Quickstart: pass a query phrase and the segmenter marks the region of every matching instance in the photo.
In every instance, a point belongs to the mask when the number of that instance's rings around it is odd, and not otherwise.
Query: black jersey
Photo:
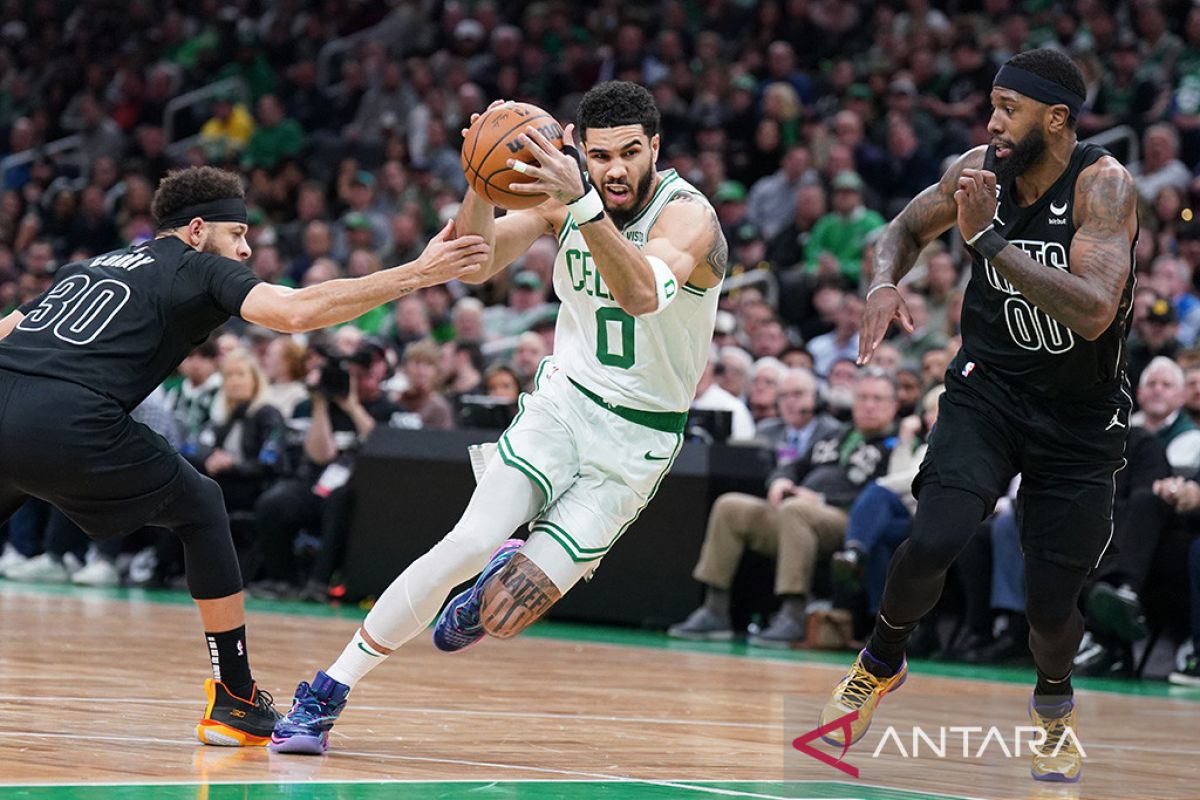
[[[246,265],[234,260],[194,250],[176,237],[166,237],[64,266],[56,274],[54,283],[45,293],[20,307],[25,319],[0,343],[0,369],[70,381],[112,398],[127,411],[134,408],[177,367],[184,357],[232,315],[237,315],[247,294],[260,281]]]
[[[964,354],[958,360],[975,359],[991,371],[1038,395],[1083,400],[1107,395],[1120,386],[1124,375],[1133,279],[1133,250],[1129,257],[1129,276],[1114,321],[1096,341],[1087,341],[1031,303],[980,254],[972,251],[972,275],[965,293],[961,321]],[[1012,185],[999,186],[999,202],[994,223],[996,231],[1047,268],[1070,271],[1069,252],[1074,233],[1073,208],[1076,181],[1081,171],[1109,152],[1091,144],[1077,144],[1067,169],[1045,194],[1028,207],[1020,208],[1012,197]]]

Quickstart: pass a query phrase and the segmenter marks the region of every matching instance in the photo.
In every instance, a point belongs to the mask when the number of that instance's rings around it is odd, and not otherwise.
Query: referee
[[[207,707],[196,733],[205,744],[240,746],[265,745],[277,716],[268,693],[257,690],[248,665],[240,572],[219,487],[190,466],[166,441],[128,414],[176,368],[185,355],[232,315],[283,332],[301,332],[344,322],[417,289],[473,274],[487,257],[488,247],[478,235],[453,238],[452,224],[437,235],[415,261],[361,278],[333,280],[300,291],[263,283],[242,263],[251,256],[243,188],[238,175],[208,166],[171,172],[161,183],[151,205],[159,233],[153,241],[68,265],[57,271],[52,287],[0,321],[0,523],[32,496],[57,506],[95,541],[121,537],[148,525],[169,528],[180,538],[185,552],[188,585],[204,624],[214,678],[206,681]]]

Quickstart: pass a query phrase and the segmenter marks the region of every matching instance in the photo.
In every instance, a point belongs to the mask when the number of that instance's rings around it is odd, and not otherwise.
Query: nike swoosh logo
[[[360,641],[357,646],[365,653],[372,657],[381,658],[382,656],[381,654],[374,652],[368,648]]]
[[[1060,206],[1051,203],[1049,207],[1052,214],[1056,216],[1061,216],[1065,214],[1067,209],[1067,204],[1065,203]]]
[[[661,457],[652,455],[651,451],[647,451],[644,455],[644,460],[655,461],[662,461],[669,460],[671,457]]]

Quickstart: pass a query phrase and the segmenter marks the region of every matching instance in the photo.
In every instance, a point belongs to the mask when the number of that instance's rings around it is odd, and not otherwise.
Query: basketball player
[[[305,331],[351,320],[374,307],[420,288],[477,271],[490,249],[478,235],[451,240],[452,225],[435,238],[416,261],[363,278],[331,281],[298,291],[263,283],[242,262],[250,257],[243,187],[237,175],[206,166],[174,172],[162,181],[152,202],[159,233],[153,241],[62,267],[48,290],[0,321],[0,522],[8,518],[27,497],[38,497],[58,507],[95,540],[123,536],[148,525],[172,529],[181,539],[185,553],[188,585],[203,621],[214,677],[205,683],[208,704],[196,735],[206,744],[241,746],[266,744],[277,716],[268,693],[256,690],[248,664],[240,571],[218,484],[197,472],[159,436],[128,414],[177,367],[185,355],[232,315],[284,332]]]
[[[1075,124],[1086,93],[1082,76],[1069,57],[1047,48],[1014,55],[997,73],[992,90],[991,146],[972,149],[902,211],[879,241],[861,336],[860,361],[867,362],[894,318],[911,331],[913,322],[896,287],[925,245],[955,224],[971,249],[973,268],[962,311],[962,348],[948,370],[936,428],[913,489],[919,500],[911,536],[893,557],[874,633],[820,714],[824,725],[857,711],[857,719],[825,738],[832,744],[854,743],[865,734],[879,700],[906,679],[905,646],[913,627],[939,600],[946,571],[1017,472],[1023,474],[1018,503],[1023,548],[1031,649],[1038,674],[1029,713],[1047,737],[1033,757],[1032,775],[1037,780],[1076,781],[1083,763],[1073,735],[1076,721],[1070,670],[1084,628],[1077,602],[1080,589],[1111,539],[1114,475],[1122,466],[1131,405],[1125,373],[1125,348],[1132,284],[1132,253],[1138,231],[1135,184],[1127,171],[1102,148],[1077,142]],[[994,167],[984,159],[994,151]]]
[[[390,653],[427,628],[451,588],[483,570],[473,587],[452,599],[439,618],[432,638],[442,651],[459,651],[487,635],[511,638],[540,617],[582,577],[588,576],[653,496],[681,447],[687,411],[708,356],[727,251],[715,212],[701,194],[672,170],[657,172],[659,113],[648,90],[630,82],[612,81],[593,87],[580,102],[579,125],[588,173],[584,176],[573,146],[558,151],[532,127],[525,133],[538,163],[522,169],[535,180],[511,190],[550,195],[547,203],[494,220],[494,209],[469,189],[458,217],[459,231],[479,233],[494,249],[477,281],[499,273],[544,234],[560,240],[552,281],[562,304],[557,321],[555,355],[542,361],[533,392],[520,399],[520,413],[502,437],[460,521],[437,545],[407,568],[382,595],[335,664],[298,686],[293,707],[276,726],[271,749],[316,754],[327,748],[329,731],[354,685]],[[531,522],[529,540],[505,540],[513,530]]]

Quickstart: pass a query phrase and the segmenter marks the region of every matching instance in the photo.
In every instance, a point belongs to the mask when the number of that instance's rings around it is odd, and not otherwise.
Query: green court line
[[[956,796],[926,793],[845,782],[801,781],[792,782],[758,781],[501,781],[435,781],[252,783],[74,784],[34,786],[0,786],[0,800],[195,800],[391,800],[400,796],[408,800],[427,800],[468,797],[484,800],[551,800],[583,798],[610,800],[722,797],[810,799],[855,798],[862,800],[963,800]]]
[[[751,647],[743,641],[723,642],[694,642],[669,638],[664,633],[639,629],[548,621],[536,624],[522,636],[564,641],[649,648],[680,652],[849,667],[853,657],[851,653],[805,650],[765,650]],[[175,605],[191,605],[191,598],[183,591],[127,588],[97,589],[51,584],[22,584],[0,580],[0,590],[64,596],[91,597]],[[1034,678],[1033,667],[988,666],[914,659],[909,663],[912,674],[936,677],[1032,685]],[[1163,681],[1143,681],[1080,677],[1072,680],[1075,688],[1113,694],[1200,702],[1200,689],[1172,685]],[[369,608],[369,604],[336,606],[295,601],[269,600],[247,597],[246,608],[252,612],[354,620],[361,620]]]

